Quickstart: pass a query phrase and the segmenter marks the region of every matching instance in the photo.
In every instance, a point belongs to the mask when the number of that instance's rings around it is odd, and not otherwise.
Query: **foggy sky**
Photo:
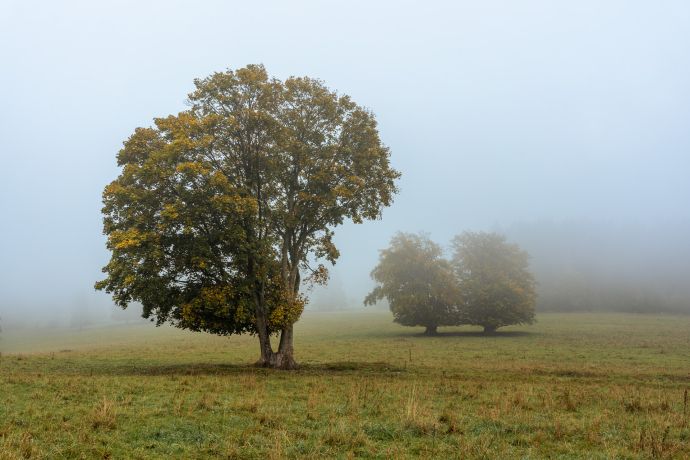
[[[339,227],[334,238],[342,254],[336,268],[349,296],[362,298],[372,285],[368,275],[394,232],[427,230],[442,245],[464,229],[489,229],[490,225],[542,219],[632,222],[650,226],[689,221],[690,115],[690,3],[627,1],[536,2],[492,1],[403,2],[399,1],[320,2],[278,1],[244,2],[47,2],[0,0],[0,82],[3,109],[0,114],[0,315],[66,309],[80,298],[106,309],[110,298],[92,289],[109,257],[102,231],[100,208],[102,188],[118,176],[115,155],[137,126],[152,126],[152,119],[183,111],[186,95],[193,90],[193,78],[263,62],[269,74],[283,80],[291,75],[317,78],[376,113],[382,139],[392,150],[392,165],[404,174],[399,184],[402,191],[380,221]]]

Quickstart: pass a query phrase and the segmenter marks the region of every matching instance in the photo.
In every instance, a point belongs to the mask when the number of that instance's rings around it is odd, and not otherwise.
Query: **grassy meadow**
[[[81,330],[13,329],[0,333],[0,459],[42,458],[147,459],[163,458],[280,459],[362,458],[523,459],[560,458],[605,459],[690,458],[690,316],[541,313],[535,326],[506,328],[489,338],[470,328],[440,328],[439,337],[423,337],[421,328],[406,328],[393,324],[390,313],[372,309],[333,313],[307,312],[296,327],[295,354],[303,369],[291,372],[257,369],[250,365],[259,357],[256,337],[220,337],[145,324],[91,327]]]

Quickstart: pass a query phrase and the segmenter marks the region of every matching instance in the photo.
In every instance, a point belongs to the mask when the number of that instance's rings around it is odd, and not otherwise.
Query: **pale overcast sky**
[[[380,222],[344,226],[335,231],[342,256],[337,268],[347,291],[361,298],[371,286],[368,274],[394,232],[428,230],[442,244],[464,229],[487,229],[493,224],[547,218],[658,224],[668,221],[688,221],[690,190],[690,1],[424,1],[307,2],[303,1],[123,1],[119,2],[0,0],[0,87],[2,91],[0,125],[0,316],[52,308],[66,309],[80,297],[105,307],[108,297],[92,289],[109,257],[101,227],[101,192],[118,175],[115,155],[137,126],[151,126],[153,118],[179,112],[195,78],[253,63],[264,63],[270,75],[283,79],[291,75],[316,77],[377,113],[382,140],[392,149],[392,165],[402,172],[401,193]]]

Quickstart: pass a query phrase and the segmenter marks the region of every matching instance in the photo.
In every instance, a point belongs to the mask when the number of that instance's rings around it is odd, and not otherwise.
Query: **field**
[[[605,459],[690,458],[690,316],[541,313],[535,326],[508,328],[489,338],[470,328],[441,328],[439,337],[422,337],[422,328],[405,328],[393,324],[389,312],[368,310],[337,313],[307,313],[296,327],[296,358],[304,368],[295,372],[255,369],[251,365],[257,358],[257,340],[252,337],[223,338],[144,324],[94,327],[82,330],[13,330],[0,332],[0,458],[96,458],[100,459],[199,458],[245,459],[320,458],[455,458],[478,459],[598,458]]]

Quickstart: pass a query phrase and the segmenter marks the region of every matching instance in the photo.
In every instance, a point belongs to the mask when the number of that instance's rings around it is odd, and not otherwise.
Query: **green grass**
[[[421,328],[403,328],[392,323],[390,313],[371,310],[327,314],[307,313],[296,327],[296,357],[304,368],[296,373],[252,368],[251,364],[259,357],[256,337],[225,338],[148,325],[94,327],[80,331],[39,329],[0,332],[0,458],[414,458],[598,458],[605,459],[690,458],[690,399],[684,404],[684,393],[690,386],[690,317],[665,315],[579,314],[541,314],[535,326],[506,328],[493,337],[485,337],[473,328],[445,328],[438,337],[424,337]]]

